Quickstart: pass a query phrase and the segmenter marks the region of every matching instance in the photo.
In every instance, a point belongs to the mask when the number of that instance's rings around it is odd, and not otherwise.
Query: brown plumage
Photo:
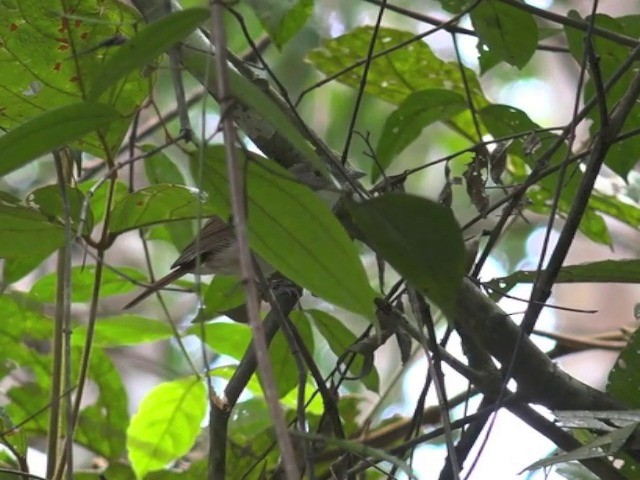
[[[156,281],[123,308],[127,309],[136,305],[152,294],[185,275],[194,272],[198,269],[201,274],[215,274],[240,275],[238,246],[235,240],[234,228],[215,215],[207,221],[194,241],[187,246],[171,267],[173,271]],[[324,198],[332,207],[339,196],[340,191],[335,189],[329,181],[305,163],[296,165],[289,170],[297,180],[315,191],[330,193],[332,197]],[[365,174],[346,165],[345,169],[348,176],[354,180],[362,177]],[[257,260],[265,274],[274,269],[257,257]]]
[[[124,306],[125,310],[138,304],[152,294],[185,275],[195,272],[198,267],[201,274],[212,274],[217,273],[230,275],[239,273],[238,249],[235,240],[235,233],[232,227],[217,216],[211,218],[207,221],[194,241],[185,247],[181,254],[171,266],[174,270],[150,285],[140,294]]]

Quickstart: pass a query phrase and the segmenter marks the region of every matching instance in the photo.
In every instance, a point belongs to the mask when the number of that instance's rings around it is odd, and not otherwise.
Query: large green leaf
[[[484,47],[504,61],[521,69],[527,64],[535,52],[538,40],[538,31],[536,22],[532,14],[496,0],[482,0],[471,12],[470,17],[479,39],[478,49],[482,53]]]
[[[249,441],[255,438],[257,434],[264,431],[272,426],[272,422],[266,402],[263,398],[254,398],[238,403],[234,408],[234,413],[232,421],[229,426],[229,435],[236,441],[240,440]]]
[[[139,190],[123,198],[113,207],[110,228],[113,233],[118,233],[159,223],[176,220],[191,219],[203,216],[210,216],[215,213],[206,202],[204,196],[196,190],[177,185],[160,184]]]
[[[33,340],[52,340],[54,322],[49,318],[6,296],[0,296],[0,309],[3,315],[3,325],[5,330],[0,337],[0,347],[5,361],[0,368],[3,377],[12,373],[13,369],[29,369],[30,377],[20,385],[9,390],[8,395],[10,402],[7,406],[8,414],[19,423],[24,422],[21,427],[32,435],[46,435],[48,428],[48,394],[51,390],[51,355],[39,352],[39,346]],[[88,376],[95,388],[92,403],[81,410],[78,427],[74,440],[91,451],[108,459],[120,458],[124,449],[124,433],[128,420],[126,394],[119,374],[105,353],[97,349],[92,355]],[[74,346],[71,350],[71,377],[77,379],[79,360],[82,349]]]
[[[138,411],[132,418],[128,429],[126,442],[129,459],[138,479],[142,479],[149,472],[161,469],[174,460],[188,452],[193,445],[201,429],[201,424],[207,408],[206,387],[200,378],[187,377],[178,380],[162,383],[149,392],[140,405]]]
[[[466,96],[465,79],[475,106],[481,107],[487,104],[474,71],[464,67],[464,78],[461,73],[461,67],[455,62],[446,62],[438,58],[425,42],[415,41],[409,45],[376,59],[371,62],[365,91],[376,97],[397,105],[405,101],[410,94],[419,91],[431,89],[445,89]],[[307,56],[307,60],[326,75],[333,75],[367,57],[374,27],[367,26],[356,28],[344,35],[322,42],[322,47],[311,51]],[[384,27],[379,29],[374,54],[413,39],[416,34]],[[338,81],[354,88],[360,87],[364,67],[360,66],[339,76]]]
[[[103,182],[96,188],[97,181],[91,180],[78,184],[78,189],[86,195],[89,199],[89,203],[94,222],[96,223],[100,222],[104,219],[110,190],[110,182]],[[116,204],[123,198],[129,194],[129,190],[126,184],[121,181],[116,181],[113,186],[113,193],[111,198],[112,204]]]
[[[365,91],[378,98],[399,106],[411,93],[432,89],[442,89],[457,93],[470,98],[476,108],[480,108],[488,104],[474,71],[455,62],[446,62],[437,57],[426,43],[415,39],[415,33],[385,27],[379,29],[374,53],[379,53],[400,45],[404,46],[371,61],[369,67]],[[357,27],[346,34],[336,38],[323,41],[322,47],[311,51],[306,58],[320,71],[329,76],[333,76],[346,69],[349,71],[337,76],[336,80],[353,88],[359,88],[362,82],[363,70],[363,61],[368,55],[373,31],[373,27]],[[476,138],[477,134],[475,124],[472,120],[469,111],[464,111],[449,120],[457,133],[462,133],[469,138]],[[358,67],[352,68],[357,63]]]
[[[3,156],[0,166],[0,175],[4,175],[45,154],[63,145],[79,139],[89,133],[107,126],[119,117],[117,110],[110,106],[102,104],[81,102],[63,106],[42,113],[32,118],[0,137],[0,150]]]
[[[202,305],[194,322],[205,321],[210,320],[232,309],[241,305],[245,302],[245,293],[243,285],[237,277],[220,275],[216,275],[202,295]]]
[[[278,48],[282,48],[304,25],[313,12],[314,0],[248,0],[260,22]]]
[[[17,205],[0,202],[0,258],[15,257],[23,257],[27,255],[46,255],[65,244],[65,233],[62,225],[49,222],[46,217],[34,209]]]
[[[5,333],[0,336],[0,342],[15,342],[15,338],[27,337],[38,340],[50,339],[53,332],[53,323],[52,318],[34,310],[30,309],[23,296],[17,296],[13,298],[6,293],[0,296],[0,309],[4,321],[0,330]],[[10,358],[6,354],[5,358]]]
[[[286,339],[282,331],[278,331],[274,337],[269,347],[269,355],[274,377],[275,383],[279,398],[283,397],[298,385],[298,367],[294,357],[293,348]],[[289,315],[292,322],[305,345],[310,352],[314,352],[314,342],[311,328],[305,316],[294,311]]]
[[[51,252],[46,252],[38,254],[31,254],[25,251],[23,256],[17,256],[4,259],[2,269],[2,285],[4,286],[9,285],[18,281],[41,265],[47,258]]]
[[[401,275],[415,287],[420,289],[446,313],[453,307],[464,273],[464,244],[460,228],[455,219],[451,210],[433,201],[413,195],[393,192],[361,203],[349,201],[348,208],[356,225],[363,233],[367,244],[380,255]]]
[[[122,2],[95,0],[81,0],[62,5],[59,0],[0,1],[0,63],[2,67],[3,87],[0,91],[0,127],[11,130],[44,112],[52,111],[61,106],[77,103],[85,99],[88,81],[116,49],[117,39],[131,37],[143,26],[137,24],[140,18],[136,11]],[[91,132],[73,145],[78,148],[103,158],[116,152],[129,126],[132,116],[149,93],[153,81],[141,72],[135,72],[109,93],[108,102],[119,114],[99,135]],[[56,145],[73,139],[62,136]],[[88,127],[92,123],[88,115]],[[69,126],[61,128],[67,131]]]
[[[6,411],[4,407],[0,409],[0,431],[5,432],[1,441],[2,445],[6,445],[13,453],[25,458],[27,457],[28,443],[26,431],[16,427],[16,425]],[[10,463],[5,461],[5,464],[11,464],[13,467],[13,462],[17,459],[11,458]]]
[[[140,271],[129,267],[119,267],[116,271],[103,268],[100,293],[101,297],[116,295],[130,292],[138,287],[130,280],[136,280],[143,283],[146,278]],[[71,302],[87,302],[91,300],[93,291],[96,271],[95,265],[76,266],[71,269]],[[57,279],[57,273],[50,273],[38,279],[31,289],[30,295],[40,302],[48,302],[52,303],[56,301]]]
[[[150,184],[173,184],[182,185],[186,184],[184,176],[176,164],[162,151],[158,151],[145,158],[143,162],[146,176]],[[146,153],[157,149],[152,145],[145,145],[140,148]]]
[[[162,151],[159,151],[148,157],[144,161],[145,172],[149,183],[153,185],[165,183],[170,184],[184,185],[187,183],[182,172],[173,160]],[[155,226],[147,238],[152,239],[163,239],[173,244],[179,252],[195,237],[195,231],[193,222],[189,221],[178,221]],[[157,149],[150,145],[145,145],[141,149],[146,152]]]
[[[638,395],[638,385],[640,385],[640,344],[640,331],[636,331],[633,335],[631,339],[620,353],[616,362],[609,375],[606,390],[610,395],[624,403],[631,409],[640,408],[640,398]]]
[[[274,162],[253,155],[249,161],[241,167],[246,174],[249,241],[252,248],[257,254],[291,280],[315,294],[336,305],[365,316],[373,320],[373,301],[375,293],[370,286],[356,248],[340,224],[322,200],[307,187],[296,182],[287,171]],[[231,210],[229,201],[227,175],[223,146],[205,148],[202,168],[198,159],[192,159],[194,177],[202,171],[202,186],[208,193],[211,204],[222,218],[229,219]],[[242,151],[237,153],[242,159]]]
[[[173,331],[169,324],[158,320],[131,314],[124,314],[116,316],[97,319],[93,339],[93,345],[102,348],[110,348],[134,345],[168,339],[173,336]],[[74,329],[72,339],[72,345],[83,346],[86,339],[86,333],[87,327],[83,325]]]
[[[347,351],[354,345],[357,340],[356,335],[339,320],[326,312],[314,309],[305,312],[313,319],[314,324],[322,336],[327,342],[330,349],[338,358],[342,358]],[[379,376],[375,364],[370,372],[361,379],[362,383],[370,390],[374,392],[379,392]],[[355,355],[353,360],[349,365],[349,370],[350,374],[353,378],[357,378],[362,374],[364,366],[364,358],[360,355]]]
[[[151,63],[161,54],[195,30],[204,21],[209,18],[210,14],[208,8],[192,8],[172,13],[150,24],[117,49],[113,55],[109,56],[92,78],[89,89],[88,98],[97,99],[108,89],[130,73]]]
[[[66,215],[63,198],[59,184],[41,187],[31,192],[27,197],[27,203],[38,208],[41,212],[51,219],[56,219],[62,224],[65,220]],[[83,203],[85,199],[84,195],[79,189],[68,186],[66,190],[66,194],[72,227],[79,227],[82,211]],[[93,227],[93,216],[91,210],[88,210],[84,223],[83,234],[90,233]]]
[[[88,449],[109,460],[120,460],[125,450],[125,433],[129,422],[127,394],[119,372],[105,352],[99,349],[93,349],[89,371],[89,378],[98,390],[99,394],[96,400],[81,410],[79,417],[75,440]],[[77,347],[73,349],[74,369],[74,378],[77,378],[77,370],[78,360],[81,356],[82,348]]]
[[[214,351],[219,354],[226,355],[238,360],[243,357],[249,345],[251,338],[251,330],[249,326],[244,324],[220,322],[217,321],[204,324],[199,324],[193,325],[184,333],[197,335],[201,339]]]
[[[589,200],[589,206],[598,212],[604,214],[621,221],[632,227],[636,228],[640,228],[640,209],[635,204],[631,204],[622,197],[619,198],[612,195],[607,195],[597,192],[593,192]]]
[[[442,89],[429,89],[410,94],[392,114],[386,120],[376,151],[378,163],[385,170],[400,153],[417,138],[425,127],[435,122],[447,120],[467,108],[467,102],[463,96],[455,92]],[[380,176],[380,171],[376,169],[373,176],[373,182]]]

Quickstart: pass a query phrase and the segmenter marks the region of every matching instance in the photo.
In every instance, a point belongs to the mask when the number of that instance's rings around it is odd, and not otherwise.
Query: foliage
[[[553,366],[552,355],[603,344],[554,336],[556,347],[545,355],[527,336],[557,283],[639,283],[637,258],[563,265],[580,232],[591,242],[613,247],[612,218],[636,231],[640,223],[635,181],[640,148],[640,77],[633,67],[639,52],[640,16],[553,14],[516,0],[439,1],[446,14],[434,18],[392,6],[412,25],[398,29],[384,12],[381,24],[365,25],[344,21],[352,7],[305,0],[271,0],[197,6],[183,1],[184,10],[165,12],[148,0],[133,1],[134,9],[114,0],[38,1],[0,0],[0,153],[0,256],[2,263],[0,366],[7,401],[1,412],[2,467],[27,473],[26,451],[42,436],[57,454],[47,467],[47,478],[60,478],[71,459],[63,447],[66,437],[102,460],[103,469],[72,472],[79,478],[273,478],[280,469],[314,471],[313,478],[404,474],[417,479],[411,460],[417,444],[441,445],[447,454],[442,479],[473,470],[472,452],[490,412],[508,408],[567,453],[531,462],[532,470],[575,460],[597,475],[633,479],[639,464],[627,447],[634,443],[637,421],[614,412],[637,405],[639,334],[625,336],[605,394],[584,385]],[[163,292],[145,305],[145,315],[121,311],[121,300],[154,277],[151,266],[165,266],[163,252],[181,250],[214,214],[235,227],[257,258],[286,278],[259,279],[264,318],[246,325],[221,319],[245,313],[246,295],[255,279],[220,275],[205,279],[207,256],[193,262],[195,277],[174,284],[198,294],[199,306],[187,328],[176,325],[177,297]],[[491,99],[489,84],[507,79],[525,80],[539,74],[542,53],[570,59],[579,72],[576,105],[567,125],[548,127],[520,107]],[[481,283],[479,274],[488,255],[508,250],[515,229],[532,230],[521,217],[554,228],[552,220],[562,218],[559,242],[536,271],[513,268],[503,277]],[[143,345],[167,352],[154,360],[163,377],[129,416],[127,370],[132,348]],[[392,385],[407,372],[409,361],[427,357],[429,369],[411,419],[390,416],[401,396]],[[534,284],[521,330],[496,303],[518,284]],[[554,410],[595,411],[569,435],[531,408],[532,403]],[[477,40],[477,70],[463,64],[459,41],[465,35]],[[314,32],[330,9],[333,25],[346,27],[345,33],[319,41]],[[443,362],[463,376],[470,385],[455,397],[442,369]],[[493,221],[474,267],[478,244],[469,231],[486,218]],[[436,30],[448,33],[453,53],[447,58],[431,41]],[[345,161],[370,173],[363,182],[345,175]],[[454,408],[482,394],[482,409],[470,416],[474,403],[466,403],[464,415]],[[587,120],[589,141],[576,142],[576,128]],[[313,183],[295,174],[302,163],[313,170]],[[439,180],[439,191],[425,193],[424,178]],[[462,203],[473,218],[461,223],[456,208]],[[412,31],[422,22],[436,26],[421,35]],[[463,345],[464,359],[456,357],[451,338]],[[430,388],[439,404],[424,404]],[[326,132],[318,120],[330,116]]]

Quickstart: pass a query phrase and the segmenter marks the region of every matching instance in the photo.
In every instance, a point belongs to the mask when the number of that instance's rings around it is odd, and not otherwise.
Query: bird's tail
[[[128,309],[136,305],[141,302],[149,296],[173,282],[188,273],[187,269],[179,267],[156,281],[150,285],[141,293],[123,307],[123,309]]]

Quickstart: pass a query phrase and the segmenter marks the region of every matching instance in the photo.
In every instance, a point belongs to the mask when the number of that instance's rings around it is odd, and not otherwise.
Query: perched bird
[[[239,252],[233,227],[217,216],[213,216],[206,222],[196,238],[183,250],[181,254],[171,266],[172,271],[150,285],[146,289],[127,304],[124,309],[130,308],[138,304],[149,296],[187,274],[194,273],[197,268],[200,274],[211,274],[240,275]],[[331,187],[328,181],[305,164],[293,166],[290,170],[299,182],[308,186],[313,190],[318,191],[325,190],[330,191]],[[364,173],[348,167],[347,172],[350,178],[354,180],[362,177]],[[331,192],[333,198],[325,197],[330,202],[335,202],[339,196]],[[269,267],[258,258],[258,262],[263,269]]]

